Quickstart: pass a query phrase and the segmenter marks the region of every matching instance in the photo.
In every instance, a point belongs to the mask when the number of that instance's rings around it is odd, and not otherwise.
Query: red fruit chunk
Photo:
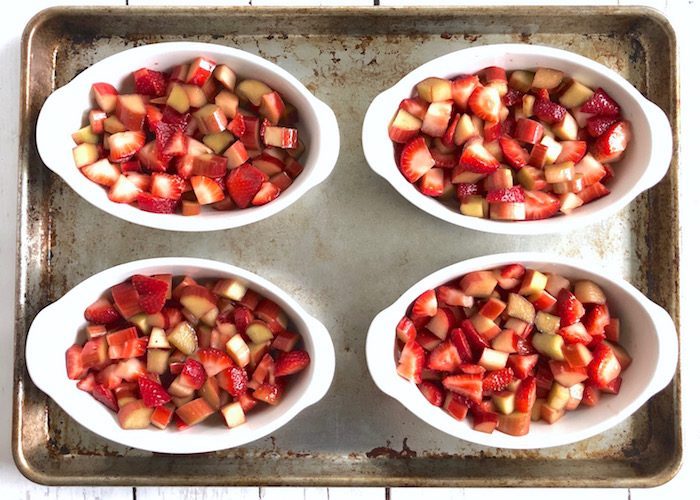
[[[443,404],[443,409],[454,418],[461,421],[465,419],[469,409],[467,401],[462,395],[448,391]]]
[[[602,88],[598,88],[592,97],[581,106],[581,111],[585,113],[591,113],[598,116],[613,118],[618,117],[620,113],[620,107]]]
[[[447,340],[435,348],[430,354],[428,364],[428,368],[438,371],[450,372],[454,372],[461,363],[462,361],[459,353],[456,347],[448,340]]]
[[[279,377],[288,376],[299,372],[305,369],[310,363],[310,355],[305,351],[301,350],[297,350],[285,353],[282,353],[275,363],[274,372],[275,377]]]
[[[161,406],[171,401],[171,396],[163,387],[163,386],[147,377],[138,377],[138,384],[140,396],[146,406],[150,408],[153,408]]]
[[[99,384],[94,387],[92,394],[95,399],[103,404],[113,411],[117,412],[119,409],[116,399],[113,392],[109,388]]]
[[[399,166],[400,170],[409,182],[414,183],[419,179],[434,166],[435,162],[431,155],[424,138],[422,137],[417,137],[406,144],[401,152]]]
[[[463,330],[458,328],[452,330],[450,334],[450,339],[455,348],[456,348],[462,362],[463,363],[473,362],[473,357],[471,347]]]
[[[520,412],[530,412],[536,400],[536,381],[534,377],[530,376],[522,380],[515,393],[515,411]]]
[[[499,141],[504,157],[507,163],[513,167],[519,169],[527,165],[529,159],[529,155],[525,149],[523,149],[517,141],[508,137],[501,137]]]
[[[115,322],[120,318],[119,314],[110,301],[104,298],[100,298],[92,304],[86,308],[84,315],[86,320],[92,323],[107,325]]]
[[[204,348],[197,351],[197,355],[206,373],[207,377],[211,377],[215,376],[226,369],[231,367],[234,365],[233,361],[226,353],[221,350],[212,348]]]
[[[587,406],[593,406],[597,405],[600,397],[600,390],[589,382],[586,382],[584,386],[583,397],[581,403]]]
[[[592,336],[588,332],[584,325],[580,321],[569,325],[560,327],[558,332],[567,344],[573,344],[580,343],[586,345],[590,344],[592,340]]]
[[[513,371],[516,378],[523,379],[532,375],[539,358],[538,354],[510,354],[508,361],[508,365]]]
[[[521,118],[516,122],[515,129],[514,138],[526,143],[535,145],[539,143],[544,134],[544,127],[538,122],[534,120],[525,118]],[[520,167],[523,165],[513,165]]]
[[[582,322],[590,335],[595,336],[605,336],[605,329],[610,323],[610,314],[607,305],[603,304],[596,304],[591,307],[582,320]]]
[[[65,359],[66,357],[66,369],[68,378],[72,380],[79,380],[84,376],[87,370],[84,367],[82,362],[81,355],[83,347],[77,344],[70,347],[66,352]]]
[[[460,183],[456,185],[456,191],[457,197],[460,201],[464,201],[469,196],[479,193],[479,188],[477,184]]]
[[[598,137],[604,134],[613,124],[617,122],[617,119],[608,117],[597,116],[589,118],[586,124],[586,129],[591,137]]]
[[[448,390],[466,397],[477,403],[481,402],[483,393],[483,382],[480,375],[460,374],[462,375],[449,375],[443,379],[443,386]]]
[[[162,173],[154,173],[151,177],[151,194],[156,197],[173,200],[179,200],[185,190],[185,183],[183,179],[178,176]]]
[[[244,369],[237,366],[232,366],[222,371],[217,379],[221,387],[228,392],[234,397],[237,397],[246,391],[248,383],[248,377],[246,372]]]
[[[475,89],[479,84],[478,77],[471,75],[465,75],[456,78],[451,82],[452,90],[452,98],[457,108],[461,111],[467,111],[469,104],[469,99]],[[415,116],[422,119],[424,117],[418,115],[420,114],[411,113]],[[427,109],[427,105],[426,103],[425,109]]]
[[[195,425],[203,421],[216,411],[208,404],[204,398],[199,398],[191,401],[180,407],[175,411],[178,417],[180,417],[187,426]]]
[[[126,319],[132,317],[142,311],[139,302],[139,297],[138,293],[134,287],[130,282],[125,282],[112,287],[111,292],[115,305],[120,314]]]
[[[619,121],[608,128],[608,130],[595,140],[591,148],[591,153],[599,162],[610,163],[617,161],[621,158],[631,138],[631,127],[628,121]]]
[[[474,430],[490,434],[497,428],[499,417],[497,413],[489,411],[485,411],[475,407],[473,410],[473,426]]]
[[[139,305],[143,311],[149,314],[159,313],[165,304],[166,298],[169,288],[167,283],[158,279],[140,275],[136,275],[132,277],[132,283],[137,291],[139,296]]]
[[[491,203],[494,202],[519,203],[525,202],[525,196],[523,188],[520,185],[512,188],[504,188],[492,191],[487,194],[486,200]]]
[[[509,367],[491,371],[486,374],[483,380],[483,391],[492,393],[504,390],[514,379],[514,371]]]
[[[548,193],[539,191],[532,191],[524,190],[526,218],[528,220],[534,220],[547,218],[553,216],[558,212],[561,205],[559,199]]]
[[[166,83],[167,78],[166,74],[145,68],[141,68],[133,73],[136,91],[138,94],[142,94],[154,97],[166,96],[167,81]]]
[[[533,108],[533,113],[542,121],[548,124],[553,124],[563,121],[567,113],[566,108],[549,100],[538,98],[535,101]]]
[[[468,103],[471,111],[477,116],[485,121],[496,122],[499,120],[499,115],[501,107],[501,100],[498,91],[495,87],[487,86],[477,86],[470,95]]]
[[[443,404],[445,397],[444,392],[439,385],[433,382],[427,381],[423,381],[418,387],[421,392],[429,402],[431,404],[439,407]]]
[[[520,91],[509,87],[505,95],[502,97],[502,101],[505,106],[510,107],[522,103],[522,99],[524,94]]]
[[[415,340],[417,332],[416,328],[413,322],[408,318],[404,316],[399,322],[396,329],[397,338],[403,342],[406,343],[410,341]]]
[[[173,125],[178,130],[182,132],[186,130],[192,116],[188,113],[181,113],[168,106],[164,106],[162,118],[162,122],[166,124]]]
[[[434,290],[428,290],[419,296],[414,302],[412,310],[412,315],[415,317],[431,317],[436,315],[438,310],[436,294]]]
[[[184,385],[193,389],[200,389],[206,381],[208,375],[200,362],[192,358],[188,358],[186,361],[180,374],[180,380]]]
[[[278,384],[266,384],[262,384],[262,385],[253,392],[253,397],[258,400],[266,403],[272,405],[278,404],[282,394],[282,387]]]
[[[584,203],[587,203],[594,200],[607,195],[611,193],[604,185],[599,182],[591,185],[584,188],[578,195]]]
[[[586,153],[587,146],[585,141],[561,141],[562,151],[556,159],[557,164],[567,162],[579,163]]]
[[[149,193],[138,193],[136,200],[139,208],[145,211],[155,213],[174,213],[177,205],[177,201],[170,199],[156,197]]]
[[[561,326],[567,326],[577,322],[585,315],[585,309],[581,303],[570,290],[562,288],[557,296],[557,309],[561,322]]]
[[[226,182],[227,193],[239,208],[245,208],[250,205],[253,199],[260,189],[263,184],[266,180],[266,176],[258,169],[248,164],[244,164],[231,172],[228,176]]]
[[[495,172],[500,165],[499,161],[487,150],[484,147],[482,143],[478,141],[474,141],[465,146],[459,161],[459,166],[470,172],[488,174]]]
[[[587,369],[588,374],[592,383],[595,387],[602,388],[609,386],[611,382],[619,376],[622,370],[619,362],[610,346],[604,343],[600,343],[593,352],[593,358]]]

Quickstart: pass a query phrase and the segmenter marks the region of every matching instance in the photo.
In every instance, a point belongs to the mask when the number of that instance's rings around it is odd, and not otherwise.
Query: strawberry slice
[[[487,174],[495,172],[501,164],[483,145],[482,141],[476,140],[466,144],[460,157],[459,164],[467,170],[471,172]]]
[[[166,159],[175,156],[183,156],[187,151],[188,140],[183,131],[179,129],[179,125],[165,123],[162,121],[155,124],[156,152],[161,158]]]
[[[409,182],[414,183],[419,179],[435,165],[435,161],[431,155],[426,143],[425,137],[417,137],[406,144],[401,152],[399,163],[399,169]]]
[[[483,394],[483,383],[481,375],[471,374],[461,374],[459,375],[450,375],[444,378],[442,382],[445,389],[466,397],[479,404],[482,400]]]
[[[412,308],[412,313],[413,317],[432,317],[436,315],[438,307],[437,302],[437,298],[434,290],[431,289],[420,295],[415,301]]]
[[[469,363],[473,361],[473,357],[471,347],[463,330],[459,328],[456,328],[451,331],[450,335],[450,339],[455,348],[456,348],[462,363]]]
[[[594,93],[592,97],[581,106],[580,111],[586,113],[590,113],[599,116],[611,118],[615,118],[619,116],[620,112],[620,107],[602,88],[598,88]]]
[[[161,406],[171,401],[171,396],[163,387],[163,386],[147,377],[143,376],[138,378],[138,385],[141,398],[147,407],[153,408]]]
[[[530,411],[534,405],[536,398],[536,381],[534,377],[528,375],[519,385],[515,393],[515,411],[520,412],[530,412]]]
[[[522,98],[523,100],[524,93],[514,88],[508,87],[506,94],[502,97],[502,101],[505,106],[510,107],[517,105],[522,103]]]
[[[561,141],[562,150],[556,160],[556,164],[567,162],[579,163],[586,153],[587,145],[585,141]]]
[[[458,198],[460,202],[466,200],[467,197],[473,195],[480,193],[480,187],[476,184],[462,183],[457,183],[456,186],[456,193]]]
[[[456,78],[451,82],[452,92],[452,98],[457,108],[461,111],[467,111],[469,104],[469,99],[476,87],[480,85],[478,77],[474,75],[464,75]],[[407,110],[410,113],[422,119],[424,115],[420,116]],[[427,104],[425,109],[427,110]]]
[[[562,288],[557,295],[557,311],[561,322],[561,326],[567,326],[577,322],[585,315],[585,309],[581,303],[572,292],[565,288]]]
[[[193,389],[200,389],[205,383],[207,378],[207,374],[202,364],[198,361],[192,358],[188,358],[186,361],[180,374],[180,379],[183,384]]]
[[[498,392],[503,390],[514,380],[514,371],[509,367],[491,371],[487,373],[483,379],[483,392]]]
[[[275,377],[279,377],[291,375],[299,372],[305,369],[310,363],[310,358],[308,352],[301,350],[297,350],[285,353],[282,353],[277,360],[274,367],[274,373]]]
[[[525,196],[523,188],[520,186],[516,186],[511,188],[503,188],[491,191],[488,192],[486,199],[489,203],[498,202],[517,203],[521,203],[525,202]]]
[[[65,357],[67,374],[69,379],[74,380],[78,380],[82,378],[87,371],[83,365],[81,355],[83,348],[83,346],[75,344],[71,346],[66,352]]]
[[[236,327],[237,331],[244,332],[248,326],[254,319],[252,311],[246,307],[234,307],[234,323]]]
[[[145,68],[141,68],[133,73],[135,83],[136,93],[143,94],[154,97],[161,97],[166,95],[167,81],[167,75],[161,72],[155,71]]]
[[[621,366],[611,347],[605,343],[600,343],[593,352],[593,359],[586,368],[591,381],[594,386],[600,388],[607,388],[621,373]]]
[[[185,183],[183,179],[176,175],[161,173],[154,173],[151,177],[151,183],[150,190],[152,195],[156,197],[172,200],[179,200],[181,197],[185,189]]]
[[[565,344],[575,344],[580,343],[585,345],[589,345],[593,339],[584,325],[580,321],[566,326],[561,326],[557,333],[563,337]]]
[[[205,348],[197,350],[197,356],[206,373],[207,377],[211,377],[215,376],[234,365],[233,360],[222,350],[211,348]]]
[[[606,168],[591,155],[589,154],[581,159],[575,166],[575,174],[581,174],[584,186],[589,186],[602,180],[607,174]]]
[[[431,352],[429,356],[428,367],[433,370],[453,373],[462,362],[461,357],[456,347],[452,343],[451,341],[447,340],[441,344]]]
[[[586,381],[584,386],[583,395],[581,403],[587,406],[597,406],[600,396],[600,390],[591,383],[591,381]]]
[[[108,198],[112,201],[120,203],[132,203],[136,200],[141,191],[137,186],[124,175],[120,175],[116,182],[112,186],[108,194]]]
[[[539,358],[538,354],[529,354],[525,355],[521,354],[509,354],[508,365],[512,369],[516,378],[520,379],[524,379],[532,374]]]
[[[439,304],[460,307],[471,307],[474,301],[473,297],[466,295],[461,289],[449,286],[439,286],[436,293]]]
[[[245,164],[233,170],[228,176],[226,182],[227,192],[236,205],[240,208],[245,208],[250,205],[253,199],[259,191],[264,182],[267,180],[267,176],[257,168],[249,164]]]
[[[110,135],[108,140],[109,146],[109,159],[113,162],[122,162],[128,160],[144,146],[146,141],[146,134],[142,131],[126,131]]]
[[[406,344],[402,350],[399,360],[397,371],[400,375],[408,380],[417,384],[422,383],[422,372],[425,365],[425,351],[421,345],[416,341],[411,341]]]
[[[408,318],[405,315],[399,322],[396,328],[396,334],[398,339],[405,343],[415,340],[417,332],[417,330],[413,322]]]
[[[523,148],[520,145],[516,140],[509,137],[501,137],[499,141],[504,157],[507,163],[513,167],[519,169],[527,165],[529,158],[528,152]]]
[[[430,153],[435,162],[434,168],[447,169],[451,169],[455,167],[458,163],[458,155],[455,153],[444,153],[440,152],[437,148],[430,148]]]
[[[261,186],[259,190],[252,199],[251,204],[254,206],[258,206],[266,204],[274,200],[280,195],[281,191],[279,187],[271,182],[265,181]]]
[[[100,298],[85,309],[84,316],[87,321],[97,324],[108,325],[115,322],[120,318],[119,314],[108,299],[104,298]]]
[[[534,220],[547,218],[556,214],[559,210],[561,203],[558,198],[548,193],[540,191],[532,191],[524,190],[526,218],[528,220]]]
[[[138,293],[139,299],[139,305],[142,310],[148,314],[154,314],[160,312],[165,304],[167,293],[169,288],[167,283],[158,279],[141,275],[136,275],[132,277],[132,283]]]
[[[121,174],[120,168],[108,161],[110,160],[104,158],[94,163],[81,168],[81,172],[91,181],[104,186],[110,187],[116,183]]]
[[[92,395],[95,399],[103,404],[113,411],[117,412],[119,409],[115,396],[111,389],[103,385],[99,384],[94,387],[92,391]]]
[[[442,196],[444,192],[445,181],[443,168],[433,167],[421,177],[418,187],[420,192],[427,196],[436,197]]]
[[[547,99],[537,98],[535,101],[533,108],[533,112],[537,118],[548,124],[560,123],[565,117],[567,113],[566,108]]]
[[[418,387],[422,394],[423,394],[430,404],[435,405],[433,406],[441,407],[444,401],[444,392],[438,384],[434,382],[428,381],[423,381]]]
[[[220,386],[234,397],[237,397],[246,392],[248,381],[247,373],[244,369],[237,366],[232,366],[221,371],[217,377]]]
[[[470,96],[468,102],[469,107],[473,114],[486,121],[493,122],[498,122],[501,106],[501,99],[499,94],[497,88],[490,86],[476,86]]]
[[[238,138],[240,138],[244,136],[246,132],[246,122],[243,116],[239,113],[237,113],[227,126],[227,128],[232,134]]]
[[[253,397],[258,400],[266,403],[272,405],[278,404],[281,398],[283,390],[281,385],[277,384],[272,384],[264,383],[252,393]]]
[[[598,137],[604,134],[613,124],[617,122],[617,119],[608,117],[597,116],[589,118],[586,124],[586,130],[591,137]]]
[[[580,192],[578,194],[579,198],[581,198],[585,204],[586,203],[607,195],[611,193],[604,185],[599,182],[597,182],[586,187]]]
[[[215,180],[205,176],[191,176],[190,181],[196,197],[200,205],[205,205],[217,202],[223,200],[225,196],[222,186]]]
[[[137,194],[136,199],[139,209],[149,212],[165,214],[174,213],[178,202],[175,200],[157,197],[149,193],[141,192]]]
[[[78,381],[76,385],[78,389],[82,390],[91,394],[96,385],[95,377],[93,373],[89,373],[86,377]]]
[[[591,307],[581,321],[590,335],[595,336],[605,335],[605,328],[609,325],[611,320],[609,311],[606,304],[596,304]]]
[[[626,121],[619,121],[611,126],[606,132],[596,139],[591,148],[592,155],[599,161],[605,163],[611,163],[619,160],[622,156],[632,136],[630,123]]]
[[[472,352],[474,359],[478,359],[481,356],[483,349],[490,347],[490,345],[478,332],[470,319],[465,319],[461,325],[461,329],[464,333]]]
[[[171,107],[166,105],[162,113],[162,122],[166,124],[174,125],[178,130],[183,132],[186,130],[189,123],[191,119],[191,115],[188,113],[180,113]]]
[[[124,319],[128,319],[143,311],[142,310],[139,301],[139,297],[138,293],[131,282],[125,282],[120,284],[116,285],[111,288],[111,292],[114,303],[117,309]]]

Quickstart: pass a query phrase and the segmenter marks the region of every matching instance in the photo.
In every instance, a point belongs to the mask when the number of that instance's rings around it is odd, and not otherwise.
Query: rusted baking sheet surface
[[[600,486],[637,487],[657,485],[672,478],[682,460],[678,381],[610,432],[574,445],[540,451],[508,451],[462,443],[429,427],[375,388],[365,367],[364,337],[371,318],[414,282],[440,267],[470,257],[509,250],[547,249],[571,256],[585,256],[619,272],[678,317],[677,163],[664,181],[618,215],[583,232],[557,236],[509,238],[459,229],[418,211],[366,167],[360,143],[361,122],[371,98],[410,70],[434,57],[458,49],[499,42],[538,43],[567,49],[595,59],[619,72],[668,113],[677,135],[678,107],[675,37],[667,22],[653,11],[633,8],[448,8],[444,9],[210,9],[60,8],[42,12],[28,25],[24,40],[22,149],[15,387],[14,454],[21,471],[33,480],[49,484],[178,485]],[[337,377],[327,397],[273,435],[245,447],[216,453],[185,456],[157,455],[116,445],[81,428],[30,383],[23,360],[25,331],[37,311],[88,276],[113,265],[138,258],[172,255],[201,256],[229,262],[253,270],[287,290],[330,328],[337,350]],[[101,58],[137,45],[183,38],[235,46],[272,60],[291,72],[337,111],[343,138],[339,163],[330,179],[280,215],[244,228],[207,234],[180,234],[147,229],[116,220],[85,203],[42,165],[34,148],[34,122],[46,95]]]

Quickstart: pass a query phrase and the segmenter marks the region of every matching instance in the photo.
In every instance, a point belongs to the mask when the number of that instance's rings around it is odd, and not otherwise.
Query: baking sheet
[[[678,95],[675,36],[667,21],[650,9],[603,7],[570,8],[536,7],[480,8],[273,8],[55,8],[42,12],[29,23],[23,40],[22,113],[13,449],[18,468],[30,479],[47,484],[124,485],[483,486],[594,486],[639,487],[658,485],[673,477],[682,457],[678,379],[626,421],[606,433],[577,444],[544,450],[500,450],[463,443],[426,425],[373,385],[364,362],[364,338],[371,319],[416,281],[438,268],[467,258],[504,251],[547,250],[574,257],[586,257],[616,271],[678,318],[678,275],[677,154],[667,179],[615,217],[574,234],[528,237],[504,237],[458,228],[418,211],[366,166],[359,135],[364,113],[372,98],[417,66],[437,56],[463,48],[492,43],[515,42],[543,44],[574,51],[613,68],[668,113],[678,139]],[[81,428],[32,384],[24,366],[24,338],[32,318],[40,309],[95,272],[138,258],[179,255],[212,258],[244,267],[263,276],[289,292],[330,329],[336,347],[336,377],[327,397],[272,435],[242,448],[183,457],[154,454],[117,445]],[[250,226],[215,233],[185,234],[143,228],[111,217],[88,204],[41,164],[32,136],[38,111],[47,95],[98,59],[146,42],[196,40],[233,46],[256,53],[286,68],[336,111],[341,129],[341,156],[331,177],[281,214]]]

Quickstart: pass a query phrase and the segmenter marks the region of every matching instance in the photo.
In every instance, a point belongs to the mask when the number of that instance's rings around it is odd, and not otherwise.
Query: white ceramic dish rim
[[[335,364],[334,349],[329,332],[321,322],[307,313],[290,295],[260,276],[235,266],[207,259],[172,257],[133,261],[113,267],[94,275],[77,285],[57,301],[43,309],[32,322],[26,340],[26,366],[32,381],[80,424],[93,432],[120,444],[154,452],[179,454],[209,452],[240,446],[270,434],[284,425],[306,408],[318,402],[327,392],[333,379]],[[171,427],[162,431],[153,427],[141,430],[124,430],[119,427],[116,414],[76,387],[76,382],[66,377],[65,350],[74,343],[80,329],[86,323],[82,316],[83,309],[110,287],[137,273],[153,274],[171,272],[175,275],[187,274],[204,277],[239,277],[265,296],[277,301],[295,324],[311,357],[309,368],[297,376],[288,392],[278,406],[266,408],[250,415],[246,424],[227,430],[223,420],[215,426],[203,424],[179,432]],[[280,414],[271,418],[272,411]]]
[[[678,342],[675,325],[669,314],[620,277],[595,271],[597,266],[582,261],[544,253],[528,252],[517,252],[485,256],[467,260],[448,266],[429,275],[408,289],[397,301],[376,315],[369,328],[366,344],[366,356],[370,373],[376,385],[384,392],[398,401],[419,418],[436,429],[463,440],[482,445],[508,449],[529,449],[553,447],[577,442],[603,432],[620,423],[640,408],[647,400],[667,386],[675,374],[678,356]],[[536,268],[558,268],[564,273],[570,272],[588,277],[598,283],[606,290],[618,289],[620,294],[627,295],[647,312],[658,354],[654,363],[648,368],[646,385],[629,404],[622,408],[615,407],[615,398],[609,397],[594,408],[588,408],[565,415],[564,419],[551,426],[543,422],[533,422],[528,435],[515,437],[497,431],[487,434],[473,430],[468,422],[458,422],[440,408],[431,405],[420,392],[416,385],[399,376],[396,371],[395,354],[395,331],[396,325],[412,301],[421,293],[472,271],[489,269],[515,262]],[[567,419],[590,419],[590,411],[604,408],[610,415],[606,418],[582,425],[580,429],[563,433],[556,429]],[[621,391],[625,391],[624,377]]]
[[[215,44],[195,42],[164,42],[135,47],[105,58],[86,69],[67,84],[53,92],[47,99],[41,109],[36,126],[36,139],[38,151],[45,165],[63,179],[71,188],[92,205],[119,218],[144,226],[174,231],[199,232],[225,229],[243,226],[269,217],[285,209],[329,176],[335,166],[339,152],[339,130],[337,120],[331,108],[312,94],[303,84],[287,71],[267,60],[242,50]],[[119,89],[127,76],[140,67],[166,68],[175,64],[191,60],[199,56],[207,56],[221,63],[229,64],[235,69],[240,65],[255,68],[255,75],[250,71],[240,72],[244,77],[256,77],[267,81],[297,107],[300,115],[300,128],[307,147],[304,157],[305,169],[291,186],[276,199],[265,205],[242,210],[218,211],[207,208],[200,215],[191,217],[174,214],[156,214],[143,211],[135,207],[110,201],[105,188],[90,181],[74,166],[71,149],[75,146],[70,135],[81,126],[79,117],[89,109],[90,86],[97,81],[112,83]]]
[[[590,59],[574,53],[545,46],[521,44],[495,44],[464,49],[441,56],[414,69],[393,86],[378,95],[369,106],[363,124],[362,138],[365,157],[371,169],[384,178],[406,199],[420,209],[438,218],[459,226],[486,232],[519,235],[545,234],[569,231],[604,219],[616,213],[644,191],[654,186],[666,175],[672,158],[673,142],[670,123],[664,112],[655,104],[645,98],[636,88],[614,71]],[[534,221],[508,222],[465,216],[445,205],[440,201],[422,194],[404,178],[396,166],[393,145],[388,136],[388,127],[401,100],[410,96],[415,84],[430,76],[452,77],[464,73],[476,72],[490,65],[502,66],[508,70],[542,66],[558,68],[592,86],[602,86],[621,105],[626,118],[631,121],[634,137],[626,156],[638,147],[640,160],[617,163],[638,171],[636,180],[630,176],[625,190],[615,190],[615,179],[610,195],[578,209],[570,215]],[[622,177],[626,172],[620,167],[617,176]]]

